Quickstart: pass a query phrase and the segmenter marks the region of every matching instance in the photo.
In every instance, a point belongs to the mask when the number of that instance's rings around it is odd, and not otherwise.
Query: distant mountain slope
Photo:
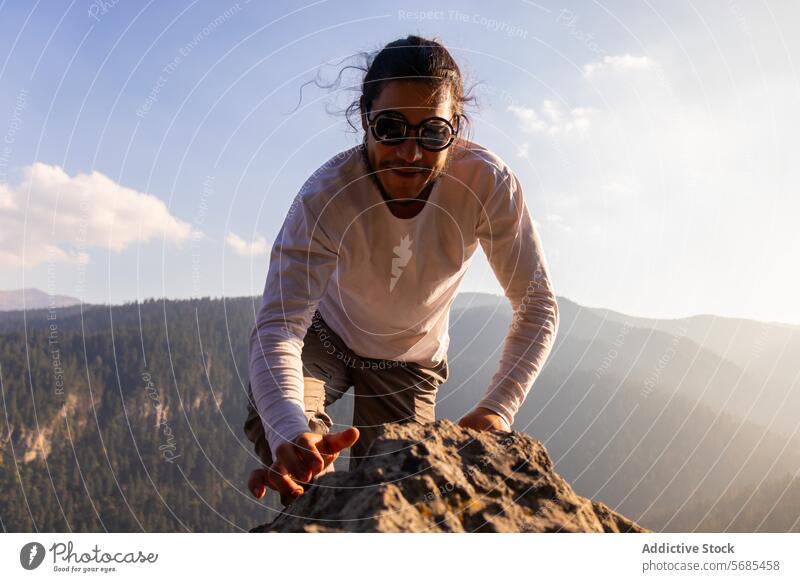
[[[722,497],[704,497],[694,500],[676,510],[654,512],[652,520],[665,525],[663,531],[732,532],[789,532],[800,533],[800,475],[787,474],[762,483],[757,489],[734,487]]]
[[[38,289],[32,288],[21,289],[0,291],[0,311],[10,311],[28,309],[36,309],[54,307],[64,307],[79,304],[80,300],[76,298],[63,295],[50,295]]]
[[[654,363],[648,385],[657,384],[693,391],[688,396],[692,400],[696,396],[716,410],[721,409],[788,435],[798,429],[797,412],[800,408],[800,362],[796,359],[800,352],[800,327],[705,315],[673,320],[658,320],[629,317],[613,311],[583,308],[561,297],[559,303],[565,315],[561,322],[568,334],[586,339],[605,337],[607,342],[620,335],[625,336],[627,346],[647,343],[646,351],[655,345],[661,353]],[[694,380],[693,384],[681,383],[685,370]],[[644,335],[640,332],[624,334],[630,327],[648,331]],[[624,357],[615,362],[615,367],[628,362]]]
[[[631,318],[623,314],[607,310],[595,309],[595,313],[616,322],[633,321],[635,326],[655,329],[671,335],[682,333],[702,347],[710,350],[766,381],[790,386],[800,382],[800,366],[795,359],[800,352],[800,326],[782,323],[758,321],[709,315],[698,315],[681,319],[659,320],[653,319]]]

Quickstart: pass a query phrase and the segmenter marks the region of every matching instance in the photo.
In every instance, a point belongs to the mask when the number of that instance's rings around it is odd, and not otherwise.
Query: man
[[[251,335],[249,415],[244,429],[266,467],[252,472],[248,486],[255,497],[263,497],[267,486],[279,491],[284,505],[304,492],[302,484],[327,471],[342,450],[351,446],[351,469],[365,457],[381,423],[402,421],[433,422],[436,390],[448,377],[449,310],[477,247],[481,246],[513,307],[514,318],[503,347],[500,365],[483,399],[458,424],[475,429],[509,431],[515,415],[548,356],[558,328],[558,308],[541,245],[516,176],[498,156],[462,136],[466,124],[464,91],[458,66],[441,43],[413,36],[390,43],[368,62],[358,106],[365,142],[332,158],[309,178],[292,204],[272,249],[262,305]],[[352,386],[354,390],[353,426],[332,435],[326,408]]]

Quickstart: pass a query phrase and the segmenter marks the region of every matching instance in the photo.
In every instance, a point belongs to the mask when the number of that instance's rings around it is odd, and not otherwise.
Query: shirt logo
[[[411,246],[412,241],[409,237],[409,235],[406,235],[401,238],[399,245],[393,247],[395,258],[392,259],[391,276],[389,288],[391,293],[403,272],[403,268],[407,265],[410,260],[412,255]]]

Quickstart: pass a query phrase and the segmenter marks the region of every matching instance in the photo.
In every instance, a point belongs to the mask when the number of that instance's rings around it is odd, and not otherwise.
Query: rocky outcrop
[[[554,470],[552,462],[542,444],[524,433],[482,432],[461,428],[447,419],[431,424],[387,424],[371,448],[369,456],[353,471],[330,473],[319,477],[300,498],[291,504],[272,522],[250,530],[257,532],[642,532],[648,531],[599,502],[580,497]]]
[[[24,464],[47,460],[53,449],[53,443],[63,441],[71,438],[66,433],[65,419],[69,419],[71,430],[80,433],[86,425],[87,419],[75,412],[79,409],[79,398],[73,394],[67,394],[64,400],[63,406],[56,411],[50,419],[46,421],[42,418],[38,425],[31,427],[24,426],[10,427],[8,436],[0,440],[0,457],[4,448],[10,445],[13,449],[14,459]]]

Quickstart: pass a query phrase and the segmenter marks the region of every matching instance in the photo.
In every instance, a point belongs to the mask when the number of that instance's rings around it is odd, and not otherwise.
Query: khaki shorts
[[[326,434],[331,430],[333,422],[325,409],[338,400],[352,386],[354,390],[353,424],[360,430],[360,438],[350,450],[350,470],[354,469],[365,457],[369,447],[376,436],[380,425],[389,422],[414,422],[427,423],[435,421],[435,399],[439,386],[448,379],[447,357],[438,365],[429,368],[410,362],[366,358],[359,356],[347,347],[340,337],[329,329],[317,310],[304,339],[302,354],[305,410],[311,432]],[[255,451],[265,466],[272,465],[272,456],[266,440],[263,425],[255,408],[250,384],[248,382],[248,407],[244,430],[250,441],[254,443]],[[327,470],[334,470],[332,463]]]

